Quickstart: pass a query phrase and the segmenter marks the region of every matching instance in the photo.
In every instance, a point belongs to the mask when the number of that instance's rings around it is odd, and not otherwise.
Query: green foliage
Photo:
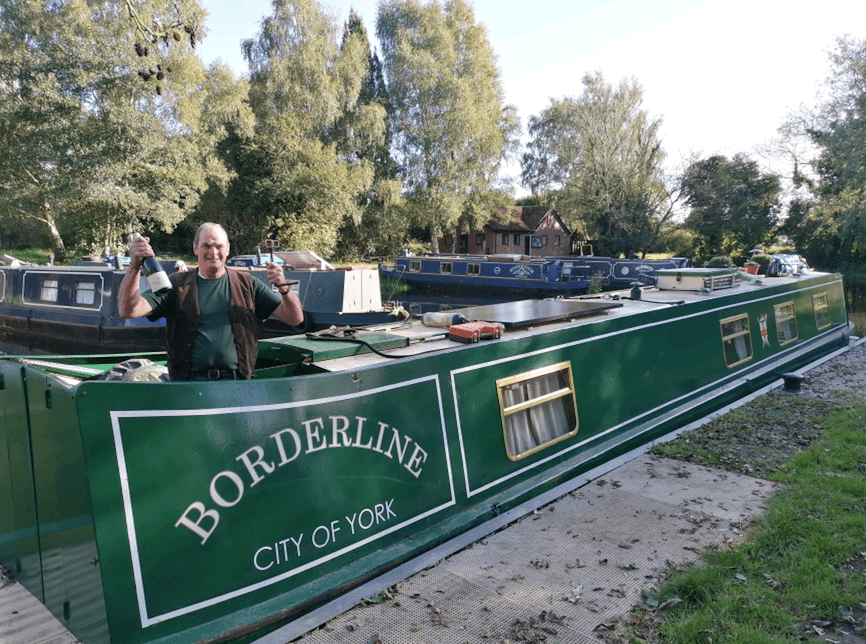
[[[383,0],[379,5],[377,34],[382,47],[384,68],[391,98],[394,148],[402,168],[407,197],[406,212],[413,220],[426,226],[432,239],[456,228],[461,217],[473,219],[476,215],[465,207],[470,197],[482,201],[494,187],[499,167],[505,156],[516,146],[519,127],[515,108],[504,105],[504,93],[484,26],[476,24],[472,6],[463,0],[449,0],[443,4],[435,0],[425,6],[418,0]]]
[[[263,20],[260,35],[243,43],[244,55],[250,66],[250,103],[256,118],[255,132],[250,136],[236,131],[226,140],[222,155],[237,175],[225,191],[229,214],[227,227],[238,251],[247,251],[264,236],[277,239],[283,248],[310,249],[329,257],[337,246],[338,232],[345,221],[359,222],[374,183],[374,158],[385,140],[384,107],[375,101],[362,103],[362,95],[370,78],[370,54],[365,32],[358,27],[345,33],[342,44],[338,43],[336,21],[313,0],[274,0],[272,15]]]
[[[775,230],[779,212],[779,196],[781,185],[777,175],[761,173],[756,163],[739,153],[731,159],[718,155],[694,162],[686,169],[682,181],[682,189],[686,202],[691,209],[685,223],[700,239],[699,251],[703,254],[743,255],[746,250],[770,241]]]
[[[596,253],[616,256],[634,251],[646,252],[654,245],[663,225],[672,215],[672,195],[665,185],[662,167],[664,155],[659,138],[660,118],[653,119],[641,107],[644,92],[635,79],[623,80],[615,87],[607,83],[600,71],[583,77],[584,92],[581,96],[553,100],[541,114],[530,118],[529,131],[532,138],[522,161],[523,184],[536,193],[556,190],[556,207],[571,227],[588,238],[599,240]]]
[[[713,256],[706,262],[706,266],[717,266],[730,267],[734,265],[734,264],[730,257],[726,256]]]
[[[793,239],[798,249],[812,266],[826,269],[857,270],[866,260],[866,117],[866,40],[849,37],[838,38],[830,57],[833,68],[825,83],[825,99],[811,114],[799,115],[794,120],[799,126],[794,130],[805,137],[820,151],[813,165],[818,180],[806,184],[811,193],[792,202],[783,232]]]
[[[206,184],[204,161],[209,149],[198,124],[205,73],[188,41],[170,46],[162,40],[141,44],[124,7],[98,0],[77,0],[61,3],[28,0],[0,5],[0,99],[5,107],[0,116],[0,211],[7,227],[21,221],[36,221],[48,235],[58,262],[66,261],[66,235],[81,247],[100,250],[121,245],[129,231],[157,227],[170,230],[193,209]],[[135,4],[137,15],[146,22],[181,14],[197,25],[205,15],[197,0],[164,3],[159,0],[147,0]]]
[[[697,236],[691,231],[683,227],[676,225],[665,225],[661,229],[655,246],[657,250],[671,256],[694,258],[698,251],[698,243]]]

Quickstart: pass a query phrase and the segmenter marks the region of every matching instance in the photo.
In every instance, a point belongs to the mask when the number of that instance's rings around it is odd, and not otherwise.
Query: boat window
[[[774,311],[777,335],[777,341],[781,347],[796,340],[798,336],[798,331],[793,302],[787,302],[782,304],[774,306]]]
[[[448,273],[448,274],[452,273],[452,263],[450,262],[441,262],[440,265],[440,273]]]
[[[721,320],[721,332],[726,365],[730,368],[744,363],[752,358],[752,346],[748,316],[745,314]]]
[[[419,261],[410,261],[410,271],[413,272],[420,272],[421,270],[421,262]]]
[[[829,327],[831,323],[831,320],[827,293],[822,293],[817,295],[812,295],[813,306],[817,329],[823,329]]]
[[[553,444],[576,434],[578,429],[578,417],[570,362],[565,362],[496,381],[503,427],[506,450],[509,460],[519,460]]]
[[[467,274],[474,275],[480,275],[480,264],[474,263],[468,263],[467,266]]]
[[[42,279],[40,285],[40,294],[39,298],[41,301],[52,302],[57,302],[58,298],[58,279]]]
[[[91,281],[76,281],[74,286],[75,300],[76,304],[88,305],[92,306],[95,302],[95,283]]]

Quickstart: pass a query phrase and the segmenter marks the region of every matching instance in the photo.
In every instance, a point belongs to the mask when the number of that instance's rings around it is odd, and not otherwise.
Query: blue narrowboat
[[[402,282],[417,290],[454,296],[502,296],[522,298],[569,296],[587,293],[594,279],[603,290],[628,288],[643,275],[651,275],[657,270],[690,267],[690,260],[686,258],[673,258],[665,260],[649,260],[634,258],[616,258],[589,256],[538,257],[501,254],[497,255],[432,255],[397,257],[392,265],[379,265],[380,275]]]

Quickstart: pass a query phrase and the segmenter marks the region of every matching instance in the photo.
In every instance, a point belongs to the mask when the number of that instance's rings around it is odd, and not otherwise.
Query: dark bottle
[[[156,294],[161,294],[173,289],[172,285],[166,273],[160,263],[155,257],[148,257],[142,261],[142,271],[145,276],[152,291]]]

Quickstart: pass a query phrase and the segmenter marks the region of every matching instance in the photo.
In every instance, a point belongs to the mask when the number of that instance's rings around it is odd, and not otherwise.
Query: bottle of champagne
[[[162,294],[172,289],[172,285],[167,275],[159,262],[153,257],[148,257],[143,260],[142,265],[142,271],[145,276],[152,291],[156,294]],[[136,237],[140,236],[136,232]]]

